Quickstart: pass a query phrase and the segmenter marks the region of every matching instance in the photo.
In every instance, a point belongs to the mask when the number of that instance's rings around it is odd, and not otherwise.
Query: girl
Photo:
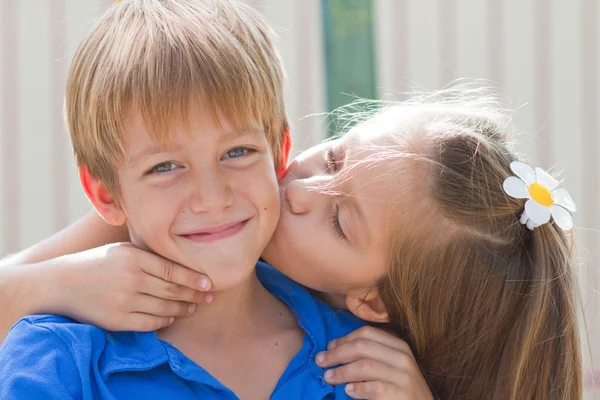
[[[279,226],[262,257],[293,279],[313,289],[332,304],[346,308],[365,320],[382,324],[407,343],[437,399],[574,399],[582,396],[581,369],[574,273],[572,269],[571,212],[576,209],[571,199],[551,176],[517,161],[505,142],[511,131],[510,119],[493,98],[477,90],[457,88],[445,92],[421,95],[401,104],[388,104],[344,136],[302,153],[290,166],[287,175],[281,182],[282,208]],[[402,390],[411,356],[399,358],[397,354],[412,355],[403,342],[377,331],[363,329],[331,343],[328,352],[316,356],[321,367],[347,363],[325,376],[331,383],[352,382],[351,389],[371,390],[369,399]],[[79,249],[97,241],[125,240],[122,233],[112,231],[89,218],[15,259],[12,265],[36,261]],[[110,260],[89,252],[87,258],[71,256],[58,261],[63,265],[92,271],[99,265],[111,269]],[[128,264],[144,266],[152,256],[121,245]],[[55,262],[30,265],[32,269],[59,276]],[[187,272],[175,265],[166,279],[181,282]],[[51,284],[70,291],[76,278]],[[98,293],[88,278],[79,280],[89,293]],[[26,293],[18,294],[8,302],[16,308]],[[74,241],[65,249],[58,246],[65,238]],[[22,281],[14,268],[13,287]],[[181,289],[182,299],[196,292]],[[83,318],[98,318],[98,311],[92,311]],[[24,312],[41,308],[35,304]],[[80,294],[82,304],[90,300]]]

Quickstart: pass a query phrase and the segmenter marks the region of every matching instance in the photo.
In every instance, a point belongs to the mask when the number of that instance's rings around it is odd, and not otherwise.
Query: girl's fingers
[[[214,297],[212,293],[208,293],[177,284],[172,282],[168,282],[164,280],[148,274],[144,280],[143,285],[139,290],[142,293],[159,298],[170,300],[193,303],[211,303]]]
[[[381,362],[397,369],[405,370],[412,367],[416,362],[412,354],[407,354],[406,352],[389,347],[368,339],[359,338],[354,340],[346,342],[324,352],[317,354],[316,361],[318,365],[325,368],[343,364],[348,364],[355,361],[363,359],[369,359]]]
[[[398,387],[386,382],[376,381],[368,381],[366,382],[359,382],[348,384],[345,386],[345,391],[348,396],[354,399],[379,400],[418,400],[413,397],[408,397],[405,391]]]
[[[194,290],[205,291],[209,291],[212,286],[210,279],[205,275],[161,257],[146,253],[143,262],[140,263],[141,260],[137,260],[142,270],[148,274],[156,277],[168,282],[173,283],[190,288]]]
[[[334,348],[339,345],[359,339],[364,339],[379,343],[390,348],[409,354],[410,356],[414,358],[410,347],[406,342],[391,334],[380,329],[369,326],[364,326],[341,338],[331,341],[328,346],[328,349]]]
[[[189,316],[195,311],[196,305],[191,303],[167,300],[144,294],[139,294],[134,297],[131,307],[135,312],[160,317],[170,317]]]
[[[361,359],[334,369],[330,369],[326,371],[324,377],[327,382],[332,385],[337,385],[345,383],[352,383],[366,381],[379,381],[402,386],[401,385],[406,383],[410,377],[401,370],[396,369],[384,363],[370,359]]]
[[[154,315],[147,314],[134,312],[129,314],[125,323],[125,331],[130,331],[149,332],[157,330],[171,325],[174,320],[174,317],[162,317]]]

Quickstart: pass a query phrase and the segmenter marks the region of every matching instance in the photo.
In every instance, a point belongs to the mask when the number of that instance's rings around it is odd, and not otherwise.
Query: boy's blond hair
[[[114,196],[118,196],[117,167],[122,160],[126,128],[133,108],[140,111],[152,135],[161,142],[168,140],[171,125],[177,121],[187,121],[190,107],[201,107],[217,120],[221,115],[239,129],[255,124],[266,132],[276,164],[280,161],[283,133],[288,127],[283,98],[284,73],[279,55],[273,44],[271,30],[257,13],[248,6],[229,0],[124,0],[113,5],[79,46],[69,72],[66,91],[66,118],[78,165],[86,167],[93,178],[100,179]]]

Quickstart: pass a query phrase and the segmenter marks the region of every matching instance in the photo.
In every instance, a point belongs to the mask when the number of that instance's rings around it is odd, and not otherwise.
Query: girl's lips
[[[237,234],[245,227],[249,219],[239,221],[229,224],[208,228],[206,228],[192,232],[180,235],[184,238],[199,243],[208,243],[228,238]]]

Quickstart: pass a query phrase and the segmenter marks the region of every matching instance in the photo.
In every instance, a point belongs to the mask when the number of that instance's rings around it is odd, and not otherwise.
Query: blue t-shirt
[[[110,332],[91,325],[81,324],[64,317],[52,315],[38,315],[24,318],[15,324],[0,349],[0,400],[55,399],[237,399],[234,393],[170,344],[159,339],[155,332]],[[316,399],[346,399],[343,385],[333,387],[323,380],[324,371],[314,363],[315,354],[325,349],[328,342],[361,327],[364,323],[347,312],[334,309],[310,295],[305,288],[264,263],[257,263],[257,276],[264,286],[291,309],[305,333],[303,347],[292,360],[278,382],[271,396],[273,400]],[[269,366],[256,366],[263,369]]]

